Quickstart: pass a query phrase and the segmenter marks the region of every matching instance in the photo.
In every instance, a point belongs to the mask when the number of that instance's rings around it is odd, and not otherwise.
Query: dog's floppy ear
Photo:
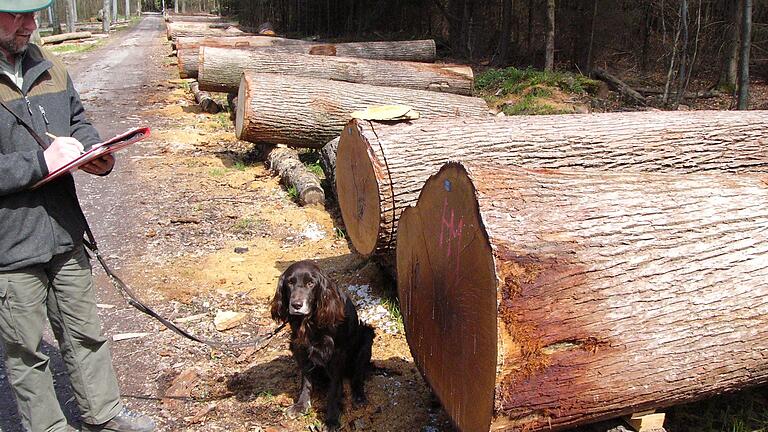
[[[315,290],[315,309],[316,322],[319,327],[331,327],[344,320],[344,305],[336,285],[322,273],[318,272],[317,276],[318,280]]]
[[[275,321],[284,322],[288,319],[288,308],[289,298],[288,289],[285,285],[285,271],[280,277],[278,282],[276,291],[271,303],[271,316]]]

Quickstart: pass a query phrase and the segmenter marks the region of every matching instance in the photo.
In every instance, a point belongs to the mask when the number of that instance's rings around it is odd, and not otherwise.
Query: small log
[[[273,52],[266,53],[261,50],[236,50],[225,48],[200,46],[198,64],[199,69],[198,78],[201,88],[208,91],[225,92],[237,91],[242,73],[245,69],[260,73],[275,73],[374,85],[436,91],[466,95],[471,95],[473,86],[473,73],[471,67],[465,65],[426,63],[384,60],[374,60],[361,58],[320,56],[307,54],[277,53]]]
[[[294,39],[290,39],[256,35],[254,36],[210,37],[180,37],[176,40],[175,45],[177,49],[178,65],[181,77],[186,77],[195,78],[198,76],[199,63],[199,47],[202,45],[214,47],[242,48],[255,47],[263,47],[281,45],[306,45],[310,42]]]
[[[684,95],[684,99],[711,98],[721,96],[722,92],[718,90],[714,90],[700,91],[686,91]],[[638,87],[634,89],[639,93],[644,96],[653,95],[661,95],[665,92],[663,88],[642,87]]]
[[[338,145],[340,137],[336,137],[320,149],[320,161],[326,176],[327,181],[331,188],[335,197],[336,193],[336,185],[335,181],[336,171],[336,161]]]
[[[195,81],[190,84],[190,88],[194,95],[196,101],[201,110],[206,113],[215,114],[223,110],[223,108],[218,102],[211,98],[207,92],[199,90],[198,83]]]
[[[510,166],[449,163],[426,181],[416,205],[403,211],[397,237],[397,287],[406,335],[414,361],[460,431],[556,431],[652,408],[680,404],[765,383],[768,377],[768,252],[768,179],[767,175],[619,173],[525,169]]]
[[[44,45],[60,43],[65,41],[74,40],[86,39],[92,37],[92,32],[82,31],[80,32],[62,33],[62,34],[47,36],[41,38]]]
[[[343,130],[338,148],[336,182],[339,205],[352,246],[362,255],[390,255],[394,250],[395,233],[401,210],[415,203],[424,181],[443,164],[451,160],[490,161],[512,165],[544,168],[684,172],[707,171],[768,171],[768,111],[693,111],[689,112],[638,112],[574,115],[536,116],[517,116],[505,118],[470,118],[422,120],[391,124],[355,121]]]
[[[165,15],[165,21],[170,23],[175,22],[190,22],[209,23],[213,23],[230,22],[229,20],[223,17],[216,15]]]
[[[180,37],[221,37],[246,36],[252,34],[244,32],[236,27],[237,23],[232,22],[228,23],[223,28],[221,23],[205,23],[183,22],[166,23],[166,32],[168,40],[174,40]]]
[[[592,72],[593,76],[608,83],[609,86],[627,98],[639,105],[645,106],[647,102],[643,96],[621,80],[600,68],[595,68]]]
[[[311,148],[320,148],[339,135],[353,112],[375,105],[398,104],[407,105],[419,112],[422,117],[490,115],[487,105],[483,99],[451,94],[350,83],[325,80],[255,73],[247,70],[243,74],[238,95],[238,108],[236,116],[236,134],[239,139],[252,142],[261,142]]]
[[[307,169],[305,165],[300,161],[298,153],[295,149],[273,146],[266,155],[266,163],[269,169],[280,176],[282,182],[288,187],[293,187],[297,190],[298,200],[300,205],[323,205],[325,202],[325,195],[318,177]]]

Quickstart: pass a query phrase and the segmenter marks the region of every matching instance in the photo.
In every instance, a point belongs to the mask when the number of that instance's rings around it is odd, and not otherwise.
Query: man
[[[73,430],[67,423],[55,395],[49,359],[41,350],[43,329],[47,315],[61,351],[81,414],[83,431],[152,431],[156,427],[148,417],[128,411],[122,404],[108,346],[102,335],[92,285],[91,266],[82,244],[85,222],[77,200],[73,177],[68,174],[35,189],[31,187],[48,174],[77,157],[82,150],[100,141],[98,133],[87,120],[78,95],[67,72],[61,63],[28,40],[36,28],[35,12],[49,6],[53,0],[0,0],[0,103],[0,190],[0,339],[4,345],[6,369],[16,397],[24,429],[32,432]],[[114,159],[110,154],[80,168],[94,175],[108,175],[114,165]],[[51,141],[46,135],[59,137]]]

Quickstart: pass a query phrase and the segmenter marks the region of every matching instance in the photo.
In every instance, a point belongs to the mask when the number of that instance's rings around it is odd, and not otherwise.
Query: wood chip
[[[119,341],[137,338],[141,338],[146,336],[150,333],[124,333],[120,334],[116,334],[112,336],[112,340],[116,342]]]

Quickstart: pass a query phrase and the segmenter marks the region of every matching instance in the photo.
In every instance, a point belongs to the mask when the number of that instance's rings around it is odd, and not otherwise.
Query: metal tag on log
[[[376,105],[368,107],[364,110],[358,111],[354,111],[351,115],[353,119],[384,121],[409,120],[414,120],[420,117],[419,112],[409,106],[403,105]]]

